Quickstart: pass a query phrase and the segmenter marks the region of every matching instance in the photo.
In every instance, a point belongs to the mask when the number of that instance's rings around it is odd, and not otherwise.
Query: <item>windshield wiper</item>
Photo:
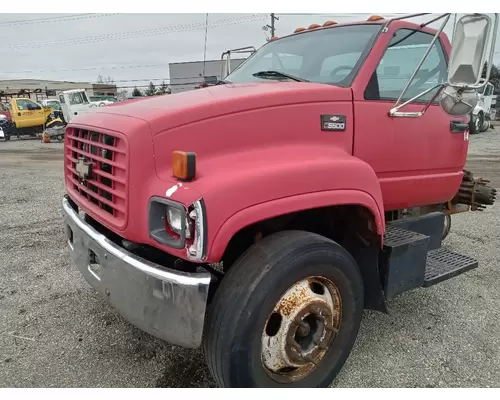
[[[271,70],[264,70],[266,71],[261,71],[251,74],[255,77],[262,78],[270,78],[270,79],[283,77],[289,79],[299,82],[309,82],[308,80],[301,78],[285,73],[279,71]]]

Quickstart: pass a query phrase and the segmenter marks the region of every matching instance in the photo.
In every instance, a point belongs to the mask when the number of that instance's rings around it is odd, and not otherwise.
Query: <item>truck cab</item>
[[[484,14],[465,15],[457,24],[453,49],[443,29],[452,14],[444,14],[437,19],[443,21],[439,30],[401,18],[388,20],[374,15],[366,21],[338,24],[333,21],[298,29],[292,34],[269,41],[216,85],[193,91],[116,104],[74,117],[65,132],[65,192],[63,206],[69,253],[88,283],[134,326],[173,344],[190,348],[202,346],[215,382],[224,387],[327,387],[342,367],[357,337],[363,309],[388,312],[390,300],[405,291],[434,285],[478,267],[476,259],[442,248],[445,214],[482,209],[494,203],[497,190],[464,169],[469,141],[469,115],[479,100],[477,91],[485,85],[478,73],[487,57],[485,38],[496,36],[499,21]],[[473,62],[463,54],[478,54]]]
[[[12,135],[19,137],[22,135],[29,135],[33,137],[41,134],[44,128],[48,125],[58,121],[55,117],[52,108],[43,105],[28,98],[24,98],[11,98],[8,109],[9,109],[10,117],[7,124],[4,124],[4,133],[6,140],[9,140]]]
[[[473,111],[471,118],[471,133],[478,133],[487,131],[489,129],[491,121],[496,120],[496,109],[494,99],[496,97],[494,94],[494,87],[492,83],[488,82],[479,92],[479,101]]]
[[[53,110],[49,107],[44,107],[43,105],[28,98],[13,98],[11,101],[11,113],[13,122],[18,129],[36,127],[42,127]]]
[[[85,89],[76,89],[72,90],[69,90],[59,93],[59,100],[61,107],[63,116],[66,123],[68,123],[77,115],[91,111],[94,106],[89,100],[85,91]]]

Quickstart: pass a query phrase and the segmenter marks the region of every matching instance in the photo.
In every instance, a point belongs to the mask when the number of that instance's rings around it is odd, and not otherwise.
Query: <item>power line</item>
[[[286,16],[316,16],[337,17],[361,17],[361,13],[355,14],[335,14],[315,13],[280,13],[275,15]],[[392,13],[390,14],[385,14],[383,15],[394,16],[400,16],[409,14],[407,13]],[[365,15],[370,13],[362,13],[365,14]]]
[[[99,67],[77,68],[58,69],[38,70],[28,70],[6,71],[1,72],[5,74],[30,73],[58,72],[65,72],[88,71],[111,70],[127,69],[142,68],[149,68],[164,67],[169,65],[169,63],[165,63],[161,64],[153,64],[121,66],[105,66]]]
[[[110,16],[119,15],[119,13],[96,14],[90,13],[86,13],[82,14],[75,14],[67,16],[53,17],[42,18],[22,20],[16,20],[10,21],[0,22],[0,26],[25,25],[37,24],[44,23],[61,22],[79,20],[93,18],[109,17]]]
[[[104,82],[98,82],[92,83],[95,85],[100,85],[115,86],[115,83],[124,82],[142,82],[159,81],[163,81],[170,82],[172,78],[166,77],[162,77],[160,78],[141,78],[143,79],[136,78],[124,79],[114,80],[108,83]],[[203,76],[189,76],[191,77],[174,78],[174,80],[180,81],[186,79],[203,79]],[[60,82],[63,83],[71,83],[73,84],[78,82]],[[178,82],[177,84],[185,84],[182,82]],[[10,90],[18,90],[16,89],[12,89],[7,86]],[[56,82],[58,81],[53,81]]]
[[[129,31],[95,36],[91,36],[53,41],[28,42],[16,44],[8,44],[0,45],[0,48],[5,49],[25,48],[36,47],[58,46],[66,44],[75,45],[80,44],[95,43],[105,41],[132,39],[145,36],[152,36],[187,31],[204,29],[206,24],[202,23],[196,23],[177,25],[172,25],[159,28],[145,30]],[[252,14],[247,16],[217,20],[212,21],[208,26],[213,28],[230,25],[238,24],[264,18],[264,14]]]
[[[143,85],[122,85],[118,86],[111,84],[101,84],[95,83],[94,86],[84,86],[78,87],[78,89],[91,90],[97,90],[128,89],[138,87],[138,88],[143,87],[147,87],[147,84]],[[194,81],[178,83],[169,83],[166,85],[171,86],[197,85],[203,83],[202,77],[196,77],[200,79],[199,81]],[[48,85],[47,88],[43,88],[43,90],[61,92],[65,90],[72,90],[74,89],[52,88]],[[27,88],[10,88],[9,86],[8,91],[11,92],[15,92],[15,91],[19,92],[23,90],[27,90]],[[95,85],[101,85],[108,86],[100,88]]]

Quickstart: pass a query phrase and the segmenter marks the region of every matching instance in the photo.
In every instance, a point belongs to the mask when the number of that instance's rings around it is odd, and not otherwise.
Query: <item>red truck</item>
[[[10,122],[11,119],[11,115],[9,106],[5,104],[1,103],[0,104],[0,115],[4,115]]]
[[[477,92],[486,82],[480,75],[484,61],[493,57],[493,50],[487,52],[486,41],[495,42],[499,15],[468,14],[457,22],[453,50],[443,29],[451,14],[442,14],[440,30],[406,20],[417,15],[389,20],[374,16],[367,21],[339,24],[329,21],[268,42],[217,85],[203,89],[100,108],[72,119],[65,133],[65,196],[62,203],[70,255],[88,283],[133,325],[154,336],[183,347],[203,347],[210,371],[221,387],[324,387],[329,385],[345,363],[358,334],[363,308],[388,312],[388,301],[402,292],[439,283],[478,266],[472,257],[455,253],[441,246],[445,214],[481,209],[494,203],[496,190],[464,169],[469,141],[468,116],[478,99]]]

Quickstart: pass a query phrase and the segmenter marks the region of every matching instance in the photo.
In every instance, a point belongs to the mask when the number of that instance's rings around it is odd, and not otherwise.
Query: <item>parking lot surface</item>
[[[71,263],[66,247],[61,214],[61,199],[64,193],[62,162],[62,143],[41,144],[39,140],[14,140],[0,144],[0,387],[200,387],[215,386],[204,363],[202,351],[178,348],[151,337],[128,324],[91,289]],[[445,242],[446,248],[476,257],[480,262],[479,268],[433,287],[409,292],[390,302],[391,315],[366,311],[355,348],[337,379],[331,385],[335,387],[445,387],[500,386],[500,266],[500,204],[483,211],[453,216],[451,233]],[[500,131],[496,130],[472,136],[467,166],[475,175],[490,179],[495,187],[500,188]]]

